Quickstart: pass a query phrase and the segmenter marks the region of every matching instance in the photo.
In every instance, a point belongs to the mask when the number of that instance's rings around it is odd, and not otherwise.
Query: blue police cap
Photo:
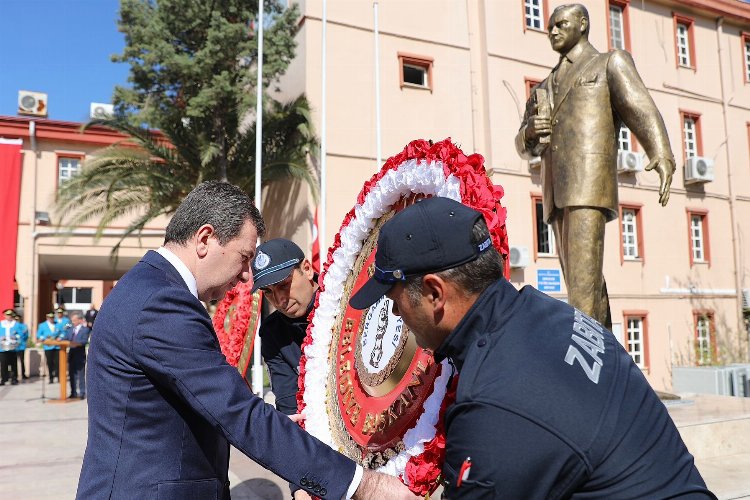
[[[304,252],[293,242],[287,239],[279,238],[265,242],[258,246],[256,255],[253,261],[252,268],[254,282],[252,291],[275,284],[285,279],[290,275],[293,268],[305,259]]]
[[[405,281],[407,277],[442,271],[473,261],[484,251],[491,246],[490,238],[478,244],[472,243],[472,229],[477,220],[482,217],[481,213],[449,198],[435,197],[422,200],[404,209],[383,225],[379,234],[375,260],[374,274],[348,302],[353,309],[366,309],[388,292],[396,282]]]

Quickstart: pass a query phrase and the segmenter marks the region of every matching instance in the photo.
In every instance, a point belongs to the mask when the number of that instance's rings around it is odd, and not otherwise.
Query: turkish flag
[[[0,309],[14,308],[14,288],[18,230],[18,222],[21,180],[21,140],[6,140],[0,139],[0,232],[3,236],[3,243],[0,247]]]
[[[313,241],[312,246],[312,257],[311,261],[314,272],[319,273],[321,268],[320,255],[320,244],[318,224],[318,211],[317,207],[316,207],[312,229],[312,237]]]

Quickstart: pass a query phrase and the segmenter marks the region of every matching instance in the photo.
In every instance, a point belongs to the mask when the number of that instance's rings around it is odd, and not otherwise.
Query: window
[[[87,305],[91,304],[92,300],[92,288],[88,287],[87,288],[67,287],[62,288],[61,296],[62,302],[66,304],[77,303],[83,303]]]
[[[744,79],[745,83],[750,83],[750,33],[743,32],[741,35],[742,46],[742,50],[744,55],[743,62],[743,71]]]
[[[638,367],[644,369],[648,367],[647,336],[647,313],[642,311],[624,311],[624,320],[626,327],[625,347],[628,353]]]
[[[640,206],[636,205],[620,205],[621,231],[621,254],[622,260],[639,260],[643,258],[641,212]]]
[[[697,365],[709,365],[716,361],[716,350],[715,333],[713,311],[693,311],[695,330],[695,338],[696,360]]]
[[[81,157],[70,157],[58,156],[58,185],[60,185],[71,178],[79,172],[82,159]]]
[[[680,110],[681,119],[683,132],[682,136],[684,160],[685,163],[690,158],[696,156],[702,156],[702,142],[700,122],[700,114],[688,111]]]
[[[408,87],[414,87],[432,90],[432,73],[433,59],[426,57],[403,53],[398,53],[400,76],[400,84],[401,88]]]
[[[544,21],[547,16],[547,0],[524,0],[525,28],[523,29],[545,30],[545,23]]]
[[[541,83],[541,80],[526,77],[524,80],[525,84],[526,97],[527,101],[531,96],[531,93],[533,88]]]
[[[674,26],[675,32],[675,49],[677,66],[695,69],[696,67],[694,41],[693,19],[678,15],[673,13]]]
[[[690,251],[690,260],[691,266],[696,263],[710,263],[710,258],[708,239],[708,222],[707,218],[708,214],[706,210],[692,210],[688,209],[688,223]]]
[[[629,0],[609,0],[609,23],[608,27],[609,37],[609,49],[615,49],[630,50],[629,29],[629,21],[628,8]]]
[[[543,212],[543,205],[541,196],[537,195],[532,195],[533,217],[535,228],[535,257],[540,256],[553,256],[556,254],[554,233],[551,226],[544,221]]]
[[[621,125],[618,137],[619,149],[623,151],[633,151],[632,135],[629,129],[625,125]]]

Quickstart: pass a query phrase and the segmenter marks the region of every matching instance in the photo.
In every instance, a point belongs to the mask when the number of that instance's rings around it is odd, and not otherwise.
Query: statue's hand
[[[541,117],[537,115],[533,115],[528,118],[525,131],[525,137],[527,141],[532,141],[542,136],[547,136],[551,134],[551,121],[549,117]]]
[[[648,171],[655,169],[659,175],[660,179],[659,197],[659,201],[662,206],[666,206],[670,193],[670,188],[674,172],[676,168],[674,158],[670,157],[656,157],[651,160],[648,166],[644,169]]]

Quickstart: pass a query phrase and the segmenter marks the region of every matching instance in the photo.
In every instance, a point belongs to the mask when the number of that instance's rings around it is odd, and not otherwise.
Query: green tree
[[[73,227],[99,217],[99,235],[115,218],[136,214],[125,233],[132,234],[143,229],[148,222],[160,215],[173,213],[184,196],[199,183],[213,178],[236,183],[252,193],[255,174],[255,107],[257,72],[257,2],[242,0],[121,0],[119,28],[125,34],[126,46],[123,54],[114,56],[112,61],[130,64],[129,87],[117,86],[114,91],[115,117],[92,120],[85,127],[105,126],[126,134],[129,139],[100,151],[83,166],[82,172],[61,186],[56,206],[61,225]],[[317,184],[307,156],[315,151],[317,143],[311,124],[309,106],[304,96],[282,104],[264,95],[262,160],[264,185],[282,178],[294,177],[307,181],[316,197]],[[265,13],[263,82],[265,89],[277,82],[294,55],[298,13],[296,6],[284,9],[278,0],[265,0]]]

